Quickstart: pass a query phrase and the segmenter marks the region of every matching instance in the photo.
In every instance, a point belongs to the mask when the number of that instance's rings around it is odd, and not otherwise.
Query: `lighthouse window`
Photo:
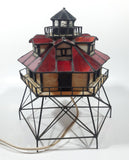
[[[71,55],[72,53],[71,52],[71,48],[69,49],[67,49],[67,55]]]
[[[60,60],[65,60],[63,59],[67,60],[70,60],[72,56],[71,52],[71,48],[63,48],[61,49],[57,49],[56,56],[57,54],[57,59]]]
[[[92,43],[90,47],[90,55],[93,55],[94,53],[95,47],[95,43]]]
[[[67,49],[66,48],[62,49],[58,49],[57,52],[57,56],[70,56],[71,54],[71,49]]]
[[[69,27],[72,27],[73,25],[73,21],[69,21]]]
[[[34,56],[38,56],[38,46],[34,44],[33,46]]]
[[[36,45],[33,45],[33,51],[36,52]]]
[[[93,42],[90,47],[90,52],[94,51],[95,45]]]
[[[67,27],[67,21],[61,21],[61,27]]]
[[[59,25],[59,21],[57,20],[55,20],[54,25],[54,26],[58,26]]]

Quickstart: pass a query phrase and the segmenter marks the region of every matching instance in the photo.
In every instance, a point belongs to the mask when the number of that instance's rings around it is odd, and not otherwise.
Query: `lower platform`
[[[35,82],[29,75],[25,73],[23,75],[22,71],[26,71],[26,69],[21,70],[20,73],[21,78],[25,84],[29,87],[34,94],[39,97],[49,97],[47,96],[53,97],[58,96],[56,97],[65,96],[67,97],[72,96],[92,96],[96,95],[96,94],[99,90],[103,84],[104,84],[108,77],[108,70],[104,68],[103,69],[107,71],[103,74],[102,74],[93,82],[87,87],[72,87],[71,86],[70,91],[64,91],[61,89],[60,88],[60,92],[58,87],[42,87]]]

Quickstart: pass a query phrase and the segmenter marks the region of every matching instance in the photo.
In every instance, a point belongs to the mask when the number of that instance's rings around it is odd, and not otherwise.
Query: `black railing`
[[[59,27],[49,26],[44,28],[45,35],[47,35],[49,37],[55,37],[58,36],[56,37],[67,36],[65,37],[70,36],[78,36],[82,34],[82,27],[81,26],[67,27]]]
[[[91,95],[95,95],[104,83],[108,77],[108,74],[109,70],[105,68],[101,68],[106,71],[99,77],[98,78],[95,82],[91,83],[89,86],[85,87],[67,87],[68,91],[64,91],[63,88],[65,87],[42,87],[37,84],[32,78],[30,78],[26,71],[26,68],[19,71],[20,72],[20,76],[21,78],[24,82],[31,90],[35,95],[40,96],[80,96]],[[33,83],[31,82],[32,80],[33,82]]]

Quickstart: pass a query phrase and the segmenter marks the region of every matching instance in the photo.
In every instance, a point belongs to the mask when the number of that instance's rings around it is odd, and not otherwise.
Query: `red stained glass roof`
[[[56,43],[51,47],[47,48],[44,53],[40,56],[38,57],[33,54],[33,51],[31,51],[20,58],[18,60],[24,65],[32,71],[35,72],[93,72],[98,70],[109,58],[110,57],[101,52],[97,50],[95,50],[95,53],[91,56],[75,45],[72,45],[74,42],[71,41],[66,39],[60,39],[54,42]],[[62,61],[60,60],[56,60],[56,52],[55,45],[57,45],[62,43],[65,42],[71,44],[72,47],[72,60],[66,60]],[[41,39],[39,38],[43,39],[47,38],[41,35],[37,35],[34,37]],[[75,39],[79,41],[79,39],[84,40],[86,39],[85,33],[84,37],[78,37]],[[93,38],[95,38],[94,36]]]
[[[83,51],[79,49],[85,58],[87,62],[88,62],[92,69],[93,70],[98,70],[101,66],[98,62],[86,53]]]
[[[36,57],[35,57],[32,55],[31,54],[30,58],[27,59],[24,63],[25,66],[29,66],[27,65],[32,64],[30,63],[36,59]]]
[[[71,65],[71,61],[58,61],[57,64],[58,71],[61,72],[71,71],[72,70],[71,67],[72,69]]]
[[[35,72],[35,70],[41,62],[42,61],[42,57],[38,57],[37,59],[36,57],[36,60],[32,62],[29,66],[27,66],[31,71]]]
[[[76,50],[74,46],[72,49],[73,57],[74,71],[79,72],[87,72],[92,71],[91,68],[88,64],[88,62],[87,64],[81,55],[80,57],[80,55],[77,50],[77,48]]]
[[[84,42],[85,43],[90,42],[94,42],[96,39],[96,37],[92,36],[81,36],[76,38],[75,39],[76,44],[77,43]]]
[[[111,58],[107,55],[97,50],[95,50],[96,55],[100,56],[100,57],[106,61]]]
[[[106,55],[103,53],[97,50],[95,50],[95,54],[92,55],[92,58],[97,61],[100,65],[102,65],[109,59],[111,58],[107,55]]]
[[[43,61],[42,63],[41,61],[41,63],[35,71],[40,72],[55,72],[55,49],[53,46],[52,48],[46,57]]]
[[[29,52],[23,56],[18,59],[18,61],[21,61],[19,62],[24,63],[33,53],[33,51],[31,51]]]
[[[20,62],[32,71],[36,71],[35,70],[42,61],[42,60],[47,53],[48,49],[40,56],[42,57],[35,57],[33,53],[33,51],[32,51],[18,59],[19,63]],[[28,60],[29,63],[27,63]]]
[[[50,38],[48,38],[44,35],[38,35],[34,36],[32,39],[31,38],[29,42],[31,43],[38,44],[45,44],[52,43],[54,41]]]

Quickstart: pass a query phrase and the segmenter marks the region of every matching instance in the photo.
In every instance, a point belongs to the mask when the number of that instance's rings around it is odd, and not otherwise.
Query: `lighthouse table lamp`
[[[36,140],[36,146],[39,147],[39,142],[50,141],[58,141],[62,139],[69,139],[74,141],[76,139],[84,142],[84,139],[88,141],[88,147],[91,148],[91,141],[94,142],[95,148],[98,148],[98,137],[104,123],[108,115],[111,116],[111,106],[104,87],[104,84],[108,77],[109,70],[103,67],[103,65],[110,57],[99,51],[95,48],[95,44],[98,39],[97,37],[86,33],[82,33],[82,26],[75,26],[76,18],[69,13],[64,7],[63,9],[56,14],[51,18],[52,26],[46,27],[44,29],[44,34],[36,35],[28,41],[32,44],[33,49],[29,52],[18,59],[18,61],[26,67],[20,71],[20,76],[26,86],[24,92],[19,110],[19,116],[23,118],[29,127]],[[71,135],[64,134],[61,137],[55,136],[53,129],[57,124],[56,132],[61,132],[60,128],[61,120],[69,122],[74,121],[75,125],[71,131],[75,134]],[[53,113],[54,111],[54,117],[45,124],[46,119],[44,119],[45,114]],[[31,122],[29,121],[27,111],[31,116]],[[54,105],[52,106],[46,105],[46,102]],[[65,130],[68,130],[67,126]]]

